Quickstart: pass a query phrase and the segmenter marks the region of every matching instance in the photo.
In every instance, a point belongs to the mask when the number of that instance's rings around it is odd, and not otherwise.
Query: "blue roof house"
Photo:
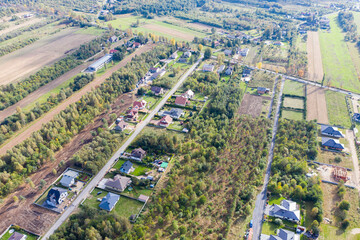
[[[334,139],[325,137],[322,137],[322,146],[325,148],[332,150],[341,151],[345,149],[343,144],[340,143],[338,139]]]
[[[126,161],[120,168],[120,172],[127,174],[129,174],[135,170],[132,163],[130,161]]]
[[[345,136],[337,129],[339,128],[325,125],[321,125],[321,134],[326,136],[338,138],[342,138]]]
[[[99,205],[100,208],[102,209],[110,212],[114,207],[118,201],[120,197],[119,195],[115,194],[109,192],[102,200],[100,204]]]

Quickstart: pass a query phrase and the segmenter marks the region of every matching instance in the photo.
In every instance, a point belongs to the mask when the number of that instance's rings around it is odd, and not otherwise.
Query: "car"
[[[98,194],[96,195],[100,195],[102,192],[102,191],[100,191],[96,193]]]

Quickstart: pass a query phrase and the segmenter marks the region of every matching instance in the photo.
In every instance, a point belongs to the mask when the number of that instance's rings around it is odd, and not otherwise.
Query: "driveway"
[[[346,130],[346,137],[349,143],[350,152],[354,167],[353,170],[354,174],[353,175],[354,180],[353,181],[355,182],[356,186],[357,189],[360,190],[359,183],[359,162],[356,149],[355,143],[354,132],[351,130]]]

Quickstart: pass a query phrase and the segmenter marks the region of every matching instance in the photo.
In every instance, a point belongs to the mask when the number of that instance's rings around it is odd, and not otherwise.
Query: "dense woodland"
[[[67,143],[81,130],[105,109],[115,98],[120,96],[122,93],[127,92],[134,88],[135,84],[144,76],[148,69],[152,66],[159,60],[157,56],[164,53],[168,56],[173,52],[173,49],[163,46],[159,46],[150,52],[134,57],[132,61],[123,68],[116,72],[95,90],[83,96],[81,100],[71,105],[54,117],[54,119],[43,126],[41,130],[33,133],[31,137],[18,145],[1,157],[0,164],[0,196],[5,196],[14,190],[18,185],[22,183],[25,177],[34,172],[45,163],[54,157],[54,153]],[[103,161],[103,159],[96,158],[95,161]],[[97,169],[93,169],[93,173],[97,173]]]

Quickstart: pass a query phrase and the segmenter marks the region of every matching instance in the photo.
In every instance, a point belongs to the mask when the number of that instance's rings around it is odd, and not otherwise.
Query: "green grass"
[[[283,93],[286,94],[301,96],[304,96],[305,94],[304,84],[298,82],[287,80],[285,82],[284,89]]]
[[[266,221],[266,222],[263,223],[262,228],[262,232],[261,232],[262,234],[271,235],[276,235],[276,231],[279,227],[275,224],[271,222]]]
[[[345,99],[345,95],[343,94],[331,91],[326,91],[325,95],[326,97],[327,110],[328,112],[329,123],[333,125],[339,125],[348,128],[352,127],[351,126],[350,117],[349,117],[346,103]]]
[[[126,197],[122,196],[121,195],[119,200],[116,204],[114,208],[111,212],[119,216],[120,216],[128,218],[133,214],[137,214],[143,205],[144,203],[141,202],[136,200],[130,199]],[[101,199],[106,196],[108,192],[103,190],[95,189],[94,190],[89,197],[85,201],[83,204],[92,207],[92,208],[100,210],[99,206],[100,202],[101,201],[97,201],[98,198]],[[102,191],[102,193],[98,195],[96,195],[98,191]]]
[[[284,197],[275,196],[271,196],[269,200],[269,204],[268,202],[269,205],[275,204],[280,205],[281,201],[285,199]]]
[[[51,185],[50,187],[46,189],[46,190],[38,199],[35,203],[39,205],[42,205],[45,201],[47,197],[48,193],[52,188],[53,186]]]
[[[134,198],[138,198],[141,194],[148,196],[150,196],[154,190],[149,188],[149,189],[142,187],[142,188],[137,186],[136,185],[132,191],[127,190],[129,189],[128,188],[121,194],[127,195]]]
[[[347,44],[344,40],[344,34],[341,29],[337,24],[336,15],[329,16],[331,28],[331,33],[322,30],[319,35],[320,38],[321,52],[325,77],[325,81],[324,85],[329,85],[341,88],[355,92],[360,93],[360,86],[354,63],[351,57]]]
[[[135,168],[134,172],[130,173],[131,175],[138,176],[145,175],[145,173],[151,170],[151,169],[143,165],[132,162],[133,163],[133,167]],[[113,168],[117,169],[121,169],[119,168],[128,160],[123,159],[119,159],[117,163],[115,164]]]
[[[38,239],[38,237],[25,231],[21,229],[20,230],[16,230],[16,232],[18,232],[27,236],[26,239],[29,240],[34,240]],[[1,240],[8,240],[11,236],[13,233],[12,234],[8,232],[12,229],[13,229],[15,228],[10,228],[9,231],[6,232],[0,239]]]
[[[287,110],[282,110],[282,118],[288,119],[291,120],[302,120],[304,119],[303,114],[302,112],[299,112]]]
[[[98,36],[102,35],[105,31],[106,30],[94,27],[89,27],[87,28],[82,28],[79,30],[75,32],[78,34],[83,34],[94,35]]]
[[[296,40],[296,47],[302,52],[307,52],[307,42],[303,40],[302,36],[300,35],[299,35]]]
[[[285,97],[284,100],[284,107],[290,107],[300,109],[304,109],[304,101],[303,99],[295,98]]]

